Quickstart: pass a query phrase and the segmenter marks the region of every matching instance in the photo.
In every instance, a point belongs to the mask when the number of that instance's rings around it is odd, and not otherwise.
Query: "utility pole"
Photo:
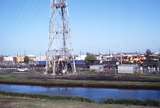
[[[72,73],[75,72],[76,72],[75,62],[74,60],[74,56],[72,55],[72,51],[73,51],[71,47],[70,36],[70,32],[68,16],[68,9],[67,0],[53,0],[53,1],[51,4],[52,11],[50,20],[49,25],[49,40],[48,49],[46,53],[46,57],[47,61],[46,70],[45,74],[50,73],[51,73],[54,75],[68,73],[68,66],[72,67]]]

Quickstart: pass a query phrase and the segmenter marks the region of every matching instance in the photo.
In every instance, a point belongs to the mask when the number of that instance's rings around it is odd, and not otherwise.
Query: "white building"
[[[14,60],[12,56],[5,56],[7,57],[3,57],[3,61],[6,62],[13,62]]]
[[[85,60],[85,59],[87,55],[78,55],[76,58],[76,60]]]
[[[104,66],[102,65],[91,65],[90,67],[90,71],[103,72],[104,70]]]
[[[46,56],[37,56],[36,59],[36,61],[46,61]]]
[[[36,56],[34,55],[29,54],[31,55],[27,55],[31,61],[36,61]]]
[[[138,65],[132,64],[121,64],[123,65],[119,65],[118,68],[118,73],[121,73],[132,74],[136,72],[137,72],[137,71],[139,67]]]

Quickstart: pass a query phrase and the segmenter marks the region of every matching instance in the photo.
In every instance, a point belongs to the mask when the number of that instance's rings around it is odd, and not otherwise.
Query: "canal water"
[[[0,84],[0,91],[7,92],[19,93],[34,94],[41,94],[51,96],[77,96],[81,97],[88,98],[97,102],[100,102],[105,100],[106,99],[133,99],[144,100],[148,99],[155,100],[160,100],[160,90],[143,90],[121,89],[103,88],[91,88],[71,87],[46,87],[38,86],[14,85]]]

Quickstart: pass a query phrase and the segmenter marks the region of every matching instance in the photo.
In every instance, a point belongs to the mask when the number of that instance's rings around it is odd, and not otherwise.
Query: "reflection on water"
[[[0,84],[0,91],[11,92],[21,93],[36,94],[42,94],[52,96],[78,96],[88,98],[97,101],[97,102],[102,101],[105,99],[113,98],[114,99],[137,99],[142,100],[149,99],[156,100],[160,100],[160,90],[132,90],[122,89],[118,89],[94,88],[82,88],[78,87],[74,88],[70,87],[50,87],[34,86],[14,85]]]

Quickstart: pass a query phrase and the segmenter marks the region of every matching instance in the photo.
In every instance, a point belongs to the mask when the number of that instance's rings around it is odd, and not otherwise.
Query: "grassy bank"
[[[82,80],[84,81],[76,80],[55,80],[49,81],[33,80],[17,80],[19,79],[13,80],[4,80],[0,79],[0,83],[3,84],[10,84],[27,85],[31,85],[48,86],[53,86],[70,87],[85,87],[102,88],[111,88],[128,89],[160,89],[160,82],[136,82],[120,81],[92,81],[84,80],[86,81]]]
[[[104,88],[111,88],[128,89],[160,89],[160,82],[157,80],[154,81],[156,82],[136,81],[126,81],[120,80],[122,81],[116,81],[116,80],[111,81],[103,80],[105,81],[93,80],[70,80],[59,78],[58,79],[53,76],[46,76],[42,74],[32,73],[20,73],[16,74],[12,73],[8,74],[1,74],[0,72],[0,83],[3,84],[13,84],[30,85],[48,86],[54,86],[71,87],[87,87]],[[71,79],[75,76],[67,76],[68,78],[71,77]],[[153,79],[157,79],[157,77],[153,77]],[[151,79],[151,77],[148,78]],[[116,77],[115,75],[114,77]]]
[[[102,103],[96,103],[88,99],[79,97],[66,97],[56,96],[52,97],[43,95],[31,95],[23,94],[13,93],[9,93],[1,92],[0,95],[0,104],[2,104],[4,102],[15,102],[16,104],[22,102],[20,101],[24,100],[23,105],[22,103],[23,108],[25,108],[24,104],[26,104],[29,100],[31,105],[33,104],[33,106],[35,105],[34,101],[39,102],[37,107],[32,107],[35,108],[43,108],[45,107],[39,103],[41,102],[48,104],[46,106],[51,105],[53,107],[49,107],[52,108],[57,107],[52,105],[56,105],[55,104],[61,108],[63,107],[67,108],[71,107],[74,108],[94,108],[99,107],[104,108],[123,108],[127,106],[129,107],[127,108],[133,108],[131,107],[140,108],[147,108],[156,107],[158,108],[160,105],[160,101],[147,100],[143,101],[137,100],[117,100],[109,99],[105,101]],[[63,105],[63,103],[66,103],[66,106]],[[15,106],[14,108],[16,108]],[[31,106],[30,108],[32,108]],[[60,104],[57,104],[58,103]],[[80,106],[81,104],[81,107]],[[94,107],[93,106],[94,104]]]

